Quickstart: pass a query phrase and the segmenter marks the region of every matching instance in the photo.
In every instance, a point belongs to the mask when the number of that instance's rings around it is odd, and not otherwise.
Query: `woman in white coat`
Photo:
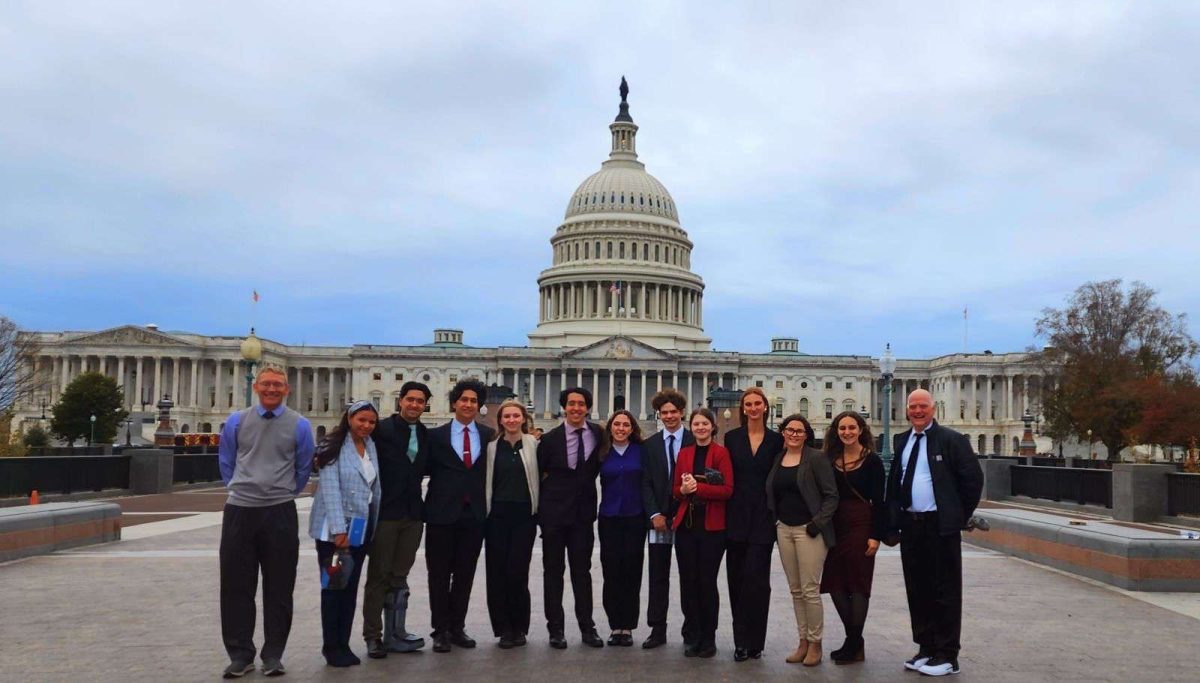
[[[499,647],[506,649],[525,645],[531,616],[529,573],[537,526],[536,520],[539,478],[536,453],[538,440],[527,433],[530,419],[525,407],[517,401],[507,400],[499,408],[497,437],[488,444],[486,454],[486,502],[488,514],[485,525],[487,603],[494,634],[499,640]]]
[[[321,607],[323,645],[322,652],[330,666],[343,667],[359,664],[361,660],[351,651],[349,644],[355,614],[358,583],[368,544],[378,521],[381,487],[378,475],[378,460],[374,444],[370,436],[379,417],[372,402],[360,400],[348,407],[339,424],[318,447],[313,466],[321,472],[310,515],[310,534],[315,540],[322,584]],[[335,564],[335,555],[347,552],[354,564],[343,586],[336,580],[331,580],[330,567]]]

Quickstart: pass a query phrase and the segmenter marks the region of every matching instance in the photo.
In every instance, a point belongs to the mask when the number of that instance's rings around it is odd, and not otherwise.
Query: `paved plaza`
[[[0,612],[0,640],[4,645],[3,679],[31,681],[216,681],[226,661],[219,633],[217,551],[223,490],[210,489],[119,500],[125,511],[122,541],[0,564],[3,608]],[[440,655],[429,651],[369,661],[357,636],[353,644],[365,663],[347,670],[328,669],[321,658],[316,556],[306,536],[302,541],[294,626],[285,657],[289,680],[438,681],[470,680],[561,681],[591,677],[611,681],[739,680],[792,679],[842,681],[917,680],[920,675],[902,670],[901,662],[912,654],[898,551],[884,549],[877,564],[874,595],[866,635],[866,663],[839,667],[827,660],[814,670],[783,662],[797,641],[783,570],[775,563],[768,643],[764,659],[735,664],[722,574],[722,621],[715,660],[684,659],[678,637],[680,619],[676,599],[671,616],[671,644],[659,649],[581,647],[577,630],[568,628],[569,649],[560,652],[548,648],[542,612],[539,545],[535,550],[532,580],[534,623],[528,647],[506,651],[495,648],[486,616],[482,559],[466,628],[481,646]],[[1192,681],[1199,677],[1190,658],[1200,615],[1200,602],[1194,594],[1132,594],[972,546],[964,546],[965,600],[961,681]],[[425,633],[430,629],[423,552],[410,576],[415,600],[408,625]],[[826,598],[826,654],[843,639],[840,621]],[[599,598],[601,581],[597,548],[593,563],[597,624],[603,637],[608,633]],[[300,500],[302,531],[311,499]],[[644,623],[634,636],[639,642],[647,633]]]

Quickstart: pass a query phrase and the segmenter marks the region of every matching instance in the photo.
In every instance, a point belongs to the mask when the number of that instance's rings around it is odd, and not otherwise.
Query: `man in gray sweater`
[[[218,459],[222,478],[229,492],[224,511],[220,549],[220,597],[222,637],[231,662],[224,671],[224,678],[238,678],[253,671],[256,649],[252,638],[256,616],[255,599],[260,569],[263,579],[264,643],[261,652],[263,674],[278,677],[286,673],[281,659],[290,632],[299,545],[297,514],[294,498],[305,488],[311,471],[314,447],[311,425],[304,417],[282,405],[289,391],[285,369],[267,364],[260,370],[253,386],[259,404],[231,414],[222,428]]]

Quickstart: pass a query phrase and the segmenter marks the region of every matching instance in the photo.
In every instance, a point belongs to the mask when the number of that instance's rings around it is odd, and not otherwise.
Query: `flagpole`
[[[963,313],[964,326],[963,339],[963,353],[967,353],[968,347],[968,339],[969,327],[968,310],[967,306],[964,306]]]

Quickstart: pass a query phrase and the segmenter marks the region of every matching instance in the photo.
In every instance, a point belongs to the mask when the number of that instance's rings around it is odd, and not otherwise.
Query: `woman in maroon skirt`
[[[852,411],[846,411],[835,417],[825,437],[825,452],[834,468],[839,494],[839,503],[832,520],[837,543],[827,554],[820,592],[829,593],[845,629],[846,640],[842,647],[830,653],[830,658],[837,664],[860,662],[865,659],[863,630],[868,610],[876,551],[885,532],[884,507],[885,472],[882,460],[873,452],[871,431],[862,416]]]

